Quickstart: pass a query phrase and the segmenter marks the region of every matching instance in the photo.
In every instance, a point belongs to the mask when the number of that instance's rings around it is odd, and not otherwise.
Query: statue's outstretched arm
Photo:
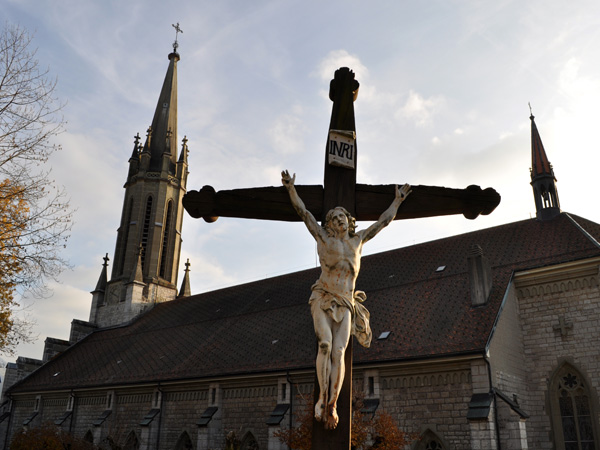
[[[399,188],[397,184],[395,187],[395,198],[388,208],[382,213],[378,220],[366,229],[358,232],[358,233],[364,243],[371,239],[376,235],[394,219],[399,208],[402,203],[411,192],[411,187],[408,183]]]
[[[316,239],[322,240],[325,236],[324,232],[310,211],[309,212],[304,203],[298,194],[294,186],[296,175],[291,176],[287,170],[281,172],[282,178],[282,183],[286,188],[290,197],[291,202],[294,208],[307,227],[309,231],[313,236]]]

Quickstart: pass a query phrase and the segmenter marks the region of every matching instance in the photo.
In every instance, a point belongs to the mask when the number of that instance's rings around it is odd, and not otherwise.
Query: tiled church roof
[[[13,393],[228,376],[310,368],[314,367],[315,339],[308,304],[311,286],[318,277],[319,269],[312,269],[179,299],[160,304],[128,326],[96,331],[12,388]],[[560,263],[600,255],[600,248],[580,227],[600,241],[600,225],[581,218],[564,214],[550,221],[527,220],[364,257],[357,287],[367,293],[374,338],[370,350],[354,345],[356,365],[483,352],[513,271]],[[486,306],[471,307],[466,259],[473,243],[479,245],[492,265],[493,285],[490,300]],[[388,339],[376,339],[382,331],[392,331]],[[444,271],[436,272],[439,266],[445,266]]]

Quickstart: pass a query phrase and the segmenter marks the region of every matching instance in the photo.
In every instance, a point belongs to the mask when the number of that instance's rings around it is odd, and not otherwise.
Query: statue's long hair
[[[335,235],[329,226],[329,224],[333,217],[335,209],[340,209],[346,216],[348,220],[349,226],[348,231],[348,235],[351,237],[355,235],[356,225],[356,220],[345,208],[341,207],[337,207],[332,209],[327,213],[323,227],[325,229],[329,236]]]

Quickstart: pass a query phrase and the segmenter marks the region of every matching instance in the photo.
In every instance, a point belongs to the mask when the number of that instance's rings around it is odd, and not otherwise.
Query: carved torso
[[[355,286],[355,282],[359,272],[362,247],[361,239],[357,236],[349,237],[346,232],[344,237],[328,237],[322,240],[317,240],[317,250],[322,270],[320,280],[326,290],[332,293],[341,295],[347,298],[353,298]]]

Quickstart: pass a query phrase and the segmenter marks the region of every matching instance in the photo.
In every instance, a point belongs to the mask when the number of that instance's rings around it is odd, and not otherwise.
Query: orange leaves
[[[14,298],[15,280],[15,274],[21,271],[19,240],[26,225],[28,210],[28,206],[22,194],[22,189],[12,183],[10,179],[0,180],[0,350],[6,346],[5,339],[12,329],[14,323],[11,318],[12,308],[15,304]]]
[[[374,415],[362,413],[364,393],[355,391],[353,397],[353,409],[351,443],[353,450],[399,450],[410,444],[418,436],[401,430],[390,414],[382,410],[377,411]],[[296,413],[296,426],[291,429],[283,429],[273,433],[282,442],[286,444],[293,450],[311,450],[313,415],[311,406],[313,402],[307,403],[301,410]]]
[[[22,429],[15,435],[10,445],[10,450],[28,450],[35,449],[58,450],[63,450],[67,449],[74,450],[93,450],[97,448],[96,446],[83,440],[75,438],[70,434],[50,423],[46,423],[38,427],[30,429],[26,431]]]

